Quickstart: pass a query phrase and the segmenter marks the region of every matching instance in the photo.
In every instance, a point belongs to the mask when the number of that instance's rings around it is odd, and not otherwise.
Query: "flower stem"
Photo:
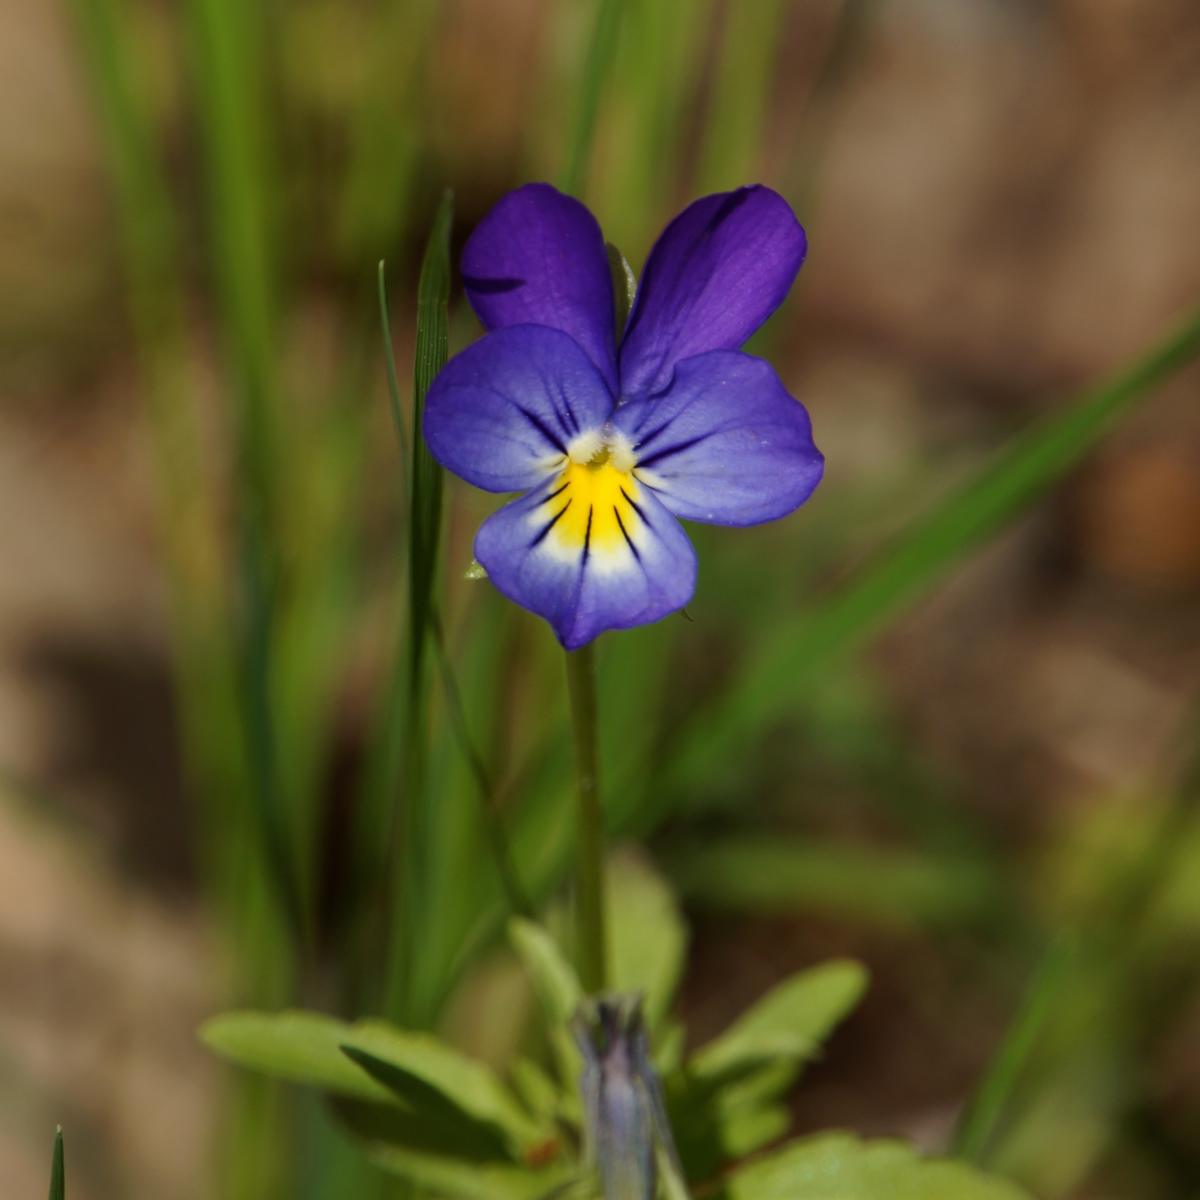
[[[586,992],[593,995],[607,988],[607,946],[604,853],[604,821],[598,781],[597,715],[594,652],[591,644],[566,654],[566,662],[574,747],[577,798],[576,951],[580,979]]]

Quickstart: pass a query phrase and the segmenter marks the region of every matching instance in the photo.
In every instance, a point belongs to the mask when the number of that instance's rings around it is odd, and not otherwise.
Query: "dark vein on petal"
[[[713,434],[705,433],[698,436],[656,452],[648,457],[640,459],[636,465],[640,468],[645,468],[664,459],[683,452],[708,439]]]
[[[559,487],[544,497],[543,503],[548,502],[558,496],[569,487],[570,481],[568,480]]]
[[[549,521],[537,535],[530,544],[531,549],[537,546],[546,536],[571,505],[572,500],[568,499],[565,505]]]
[[[589,505],[589,510],[586,527],[582,558],[582,563],[586,565],[590,555],[590,540],[593,516],[595,506]]]
[[[565,456],[567,452],[566,446],[561,440],[538,415],[520,405],[513,405],[542,435],[545,439]]]
[[[645,512],[642,508],[628,493],[622,485],[620,489],[622,495],[641,519],[646,526],[650,528],[650,523]]]
[[[620,530],[635,559],[640,562],[640,554],[625,526],[620,514],[618,506],[614,505],[613,510]]]

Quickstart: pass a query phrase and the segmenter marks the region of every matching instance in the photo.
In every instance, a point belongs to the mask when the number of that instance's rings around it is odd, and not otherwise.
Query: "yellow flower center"
[[[591,455],[582,463],[574,457],[567,458],[546,499],[534,512],[534,523],[551,549],[566,557],[591,559],[598,568],[621,565],[639,556],[638,546],[644,530],[642,490],[634,476],[632,456],[624,448],[602,445],[595,448],[588,446]]]

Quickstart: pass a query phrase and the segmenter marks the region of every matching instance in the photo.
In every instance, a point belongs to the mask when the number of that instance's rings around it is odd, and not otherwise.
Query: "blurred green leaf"
[[[65,1200],[65,1170],[63,1132],[60,1125],[56,1131],[53,1149],[51,1178],[49,1188],[49,1200]]]
[[[897,1142],[864,1142],[846,1134],[829,1134],[791,1143],[780,1152],[734,1172],[723,1193],[725,1200],[1028,1200],[1027,1194],[1014,1184],[982,1174],[960,1163],[921,1159],[912,1148]]]
[[[656,1030],[669,1012],[685,959],[688,932],[671,890],[643,857],[623,854],[614,858],[610,867],[608,896],[609,910],[610,962],[614,986],[617,991],[644,994],[644,1017],[651,1032]]]
[[[578,1110],[578,1079],[581,1067],[579,1056],[567,1028],[583,1000],[583,991],[576,974],[554,940],[542,926],[523,918],[515,918],[508,924],[510,940],[528,975],[543,1011],[550,1044],[553,1050],[564,1092],[563,1098],[569,1112],[574,1113]]]
[[[392,878],[399,918],[393,921],[387,972],[387,1011],[407,1025],[427,1026],[435,1015],[440,984],[437,973],[441,957],[430,944],[437,936],[436,923],[428,920],[429,899],[445,822],[451,819],[451,806],[432,802],[428,779],[427,648],[433,633],[438,556],[442,519],[443,474],[423,438],[422,424],[426,395],[449,353],[450,236],[454,206],[452,191],[443,193],[427,242],[418,283],[409,474],[408,540],[409,560],[408,643],[398,646],[395,679],[406,678],[396,710],[403,712],[404,721],[385,729],[384,737],[399,741],[383,751],[382,758],[390,766],[384,777],[385,790],[375,801],[386,809],[398,803],[392,764],[399,766],[402,746],[404,773],[404,801],[399,806],[401,827],[395,831]]]
[[[575,1014],[583,997],[583,992],[575,972],[549,933],[540,925],[522,918],[516,918],[509,922],[509,936],[528,973],[548,1021],[553,1024],[566,1025]]]
[[[849,961],[832,961],[795,975],[768,992],[719,1036],[695,1053],[689,1063],[689,1070],[698,1078],[710,1082],[737,1079],[760,1067],[800,1064],[810,1058],[835,1025],[855,1007],[866,989],[868,976],[862,965]]]
[[[976,862],[894,849],[844,845],[781,836],[735,835],[681,846],[666,858],[669,873],[685,898],[699,905],[753,912],[793,912],[802,907],[822,908],[891,926],[956,922],[987,911],[995,891],[992,875]]]
[[[316,1087],[343,1095],[378,1101],[393,1101],[392,1091],[377,1082],[345,1056],[341,1047],[353,1031],[353,1026],[321,1014],[299,1010],[279,1013],[232,1012],[212,1018],[201,1027],[200,1038],[216,1053],[231,1061],[273,1077]]]
[[[721,1145],[724,1152],[731,1159],[741,1159],[785,1135],[791,1127],[792,1115],[790,1108],[785,1104],[771,1104],[763,1107],[747,1106],[730,1113],[721,1123],[722,1131]]]
[[[543,1140],[547,1134],[546,1127],[535,1122],[488,1066],[461,1053],[430,1034],[401,1031],[379,1022],[367,1022],[354,1025],[343,1039],[342,1050],[373,1077],[411,1107],[418,1109],[436,1103],[435,1094],[455,1109],[479,1123],[500,1131],[518,1148]]]
[[[378,1147],[371,1152],[371,1160],[384,1170],[402,1177],[437,1196],[457,1200],[540,1200],[554,1193],[571,1179],[572,1170],[562,1167],[541,1169],[480,1165],[456,1161],[451,1157],[432,1156],[395,1147]]]
[[[646,798],[659,809],[735,759],[744,743],[787,712],[837,656],[853,651],[940,579],[988,537],[1024,511],[1097,444],[1116,418],[1149,394],[1161,382],[1200,355],[1200,311],[1121,373],[1022,432],[974,479],[951,494],[884,551],[847,586],[812,611],[772,624],[755,646],[740,674],[707,705],[696,712],[668,755]]]
[[[725,10],[725,27],[719,40],[720,61],[705,127],[705,140],[698,192],[704,193],[741,186],[759,177],[764,116],[775,72],[774,67],[782,46],[781,24],[790,7],[785,0],[759,0],[755,3],[731,5]]]
[[[596,13],[575,104],[562,180],[563,190],[578,197],[584,188],[601,97],[614,59],[625,0],[596,0]]]
[[[562,1112],[562,1098],[558,1087],[539,1065],[531,1059],[522,1057],[514,1063],[511,1072],[514,1088],[532,1113],[538,1118],[548,1122],[557,1120]]]

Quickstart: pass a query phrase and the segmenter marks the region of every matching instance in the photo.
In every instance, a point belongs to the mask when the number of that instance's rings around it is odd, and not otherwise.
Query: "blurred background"
[[[387,258],[396,355],[408,379],[419,259],[442,188],[455,192],[454,247],[503,192],[530,179],[561,180],[582,65],[598,33],[612,49],[581,194],[637,271],[662,224],[693,196],[761,180],[785,194],[810,232],[810,256],[790,300],[755,342],[811,411],[828,474],[813,503],[784,523],[747,532],[697,529],[701,584],[686,616],[599,646],[614,820],[676,888],[694,935],[681,1006],[695,1040],[711,1035],[778,977],[832,955],[861,958],[874,977],[870,994],[796,1092],[796,1126],[901,1135],[938,1150],[1040,972],[1057,980],[990,1162],[1047,1198],[1200,1197],[1200,829],[1190,816],[1189,765],[1200,731],[1200,373],[1188,366],[1142,397],[1100,446],[991,536],[957,548],[937,572],[910,559],[904,595],[863,619],[838,601],[923,514],[946,506],[1015,434],[1161,341],[1200,300],[1200,11],[1193,0],[629,0],[597,7],[583,0],[178,0],[0,0],[0,1085],[0,1195],[41,1195],[53,1123],[69,1128],[75,1198],[354,1195],[249,1162],[246,1139],[306,1126],[267,1086],[234,1082],[195,1041],[201,1019],[234,1003],[361,1009],[362,952],[351,919],[370,887],[371,821],[390,803],[389,698],[405,612],[404,466],[391,429],[375,294],[376,262]],[[487,498],[449,482],[441,589],[448,648],[474,734],[498,780],[528,887],[549,897],[562,873],[562,668],[548,629],[463,575]],[[503,1058],[525,1009],[509,972],[487,949],[503,912],[446,712],[432,715],[433,788],[445,817],[429,902],[430,1020],[480,1054]],[[810,674],[750,669],[814,650],[811,613],[847,645]],[[266,845],[282,855],[303,915],[273,893]],[[451,349],[477,335],[455,280]]]

